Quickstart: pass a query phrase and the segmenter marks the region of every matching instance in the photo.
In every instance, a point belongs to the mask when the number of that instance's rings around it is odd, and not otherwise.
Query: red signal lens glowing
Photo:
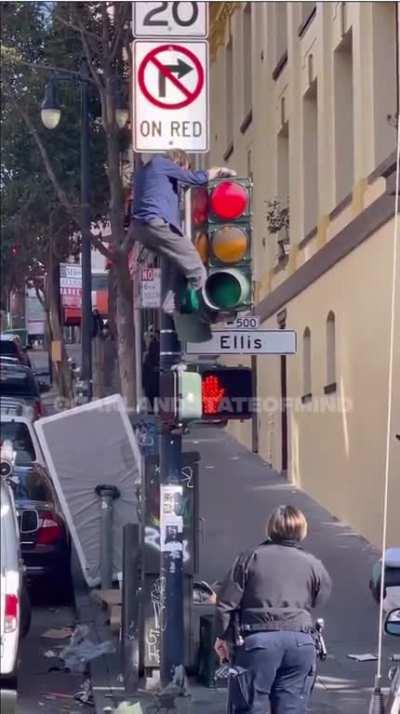
[[[226,395],[226,391],[221,381],[217,375],[207,375],[202,382],[202,393],[203,415],[210,415],[217,414],[222,401]]]
[[[240,184],[232,181],[222,181],[213,190],[210,197],[210,207],[213,214],[218,218],[225,220],[233,220],[238,218],[246,212],[248,206],[249,196],[247,189]]]

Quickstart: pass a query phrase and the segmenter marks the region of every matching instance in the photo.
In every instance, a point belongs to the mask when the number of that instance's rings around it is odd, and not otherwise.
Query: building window
[[[354,180],[354,134],[353,89],[353,63],[352,34],[350,30],[346,35],[334,54],[334,90],[335,112],[335,183],[336,205],[352,192]]]
[[[298,33],[300,37],[303,34],[309,25],[311,21],[315,15],[316,11],[316,2],[300,2],[301,8],[300,7],[301,12],[301,19],[299,28]]]
[[[326,356],[326,365],[327,383],[324,389],[325,393],[330,393],[336,391],[336,345],[335,322],[335,317],[334,312],[330,311],[327,318],[326,325],[326,347],[327,351]]]
[[[396,79],[396,10],[394,2],[385,2],[379,3],[373,2],[372,6],[373,20],[373,49],[372,53],[373,63],[374,128],[375,140],[375,168],[395,150],[396,138],[396,133],[386,117],[396,115],[396,100],[399,90]]]
[[[318,222],[319,187],[318,176],[318,108],[317,81],[314,79],[303,99],[303,192],[304,202],[303,206],[304,210],[304,237],[314,230]]]
[[[310,329],[306,327],[303,334],[303,392],[302,401],[303,403],[311,400],[312,396],[311,361],[311,334]]]
[[[275,62],[278,63],[287,51],[287,2],[274,2],[275,14],[275,39],[276,43],[275,48]]]
[[[242,75],[243,79],[243,116],[246,117],[250,111],[252,106],[252,31],[251,27],[252,23],[251,8],[251,2],[248,2],[243,12],[243,71]]]
[[[225,81],[226,101],[225,105],[226,127],[226,147],[228,151],[233,142],[233,74],[233,55],[232,38],[231,38],[226,48],[225,59]]]
[[[287,2],[275,2],[271,3],[272,19],[271,25],[272,33],[270,34],[272,49],[273,47],[273,64],[274,68],[272,76],[275,81],[279,76],[287,62]]]
[[[280,209],[284,211],[289,208],[289,122],[285,121],[277,137],[277,193]],[[287,255],[289,251],[290,240],[289,229],[287,223],[281,229],[277,235],[278,245],[279,250],[278,255],[278,260],[283,260]]]

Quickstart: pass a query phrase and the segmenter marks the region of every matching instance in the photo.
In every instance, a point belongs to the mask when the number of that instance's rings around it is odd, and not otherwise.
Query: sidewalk
[[[349,659],[347,655],[377,651],[377,634],[378,612],[368,587],[372,565],[379,556],[367,541],[353,532],[346,524],[339,522],[303,492],[293,487],[275,473],[259,458],[242,447],[222,429],[199,427],[184,440],[187,451],[195,449],[201,452],[199,513],[204,525],[203,539],[200,545],[200,577],[212,583],[222,577],[238,552],[263,541],[266,518],[274,506],[283,503],[290,503],[301,508],[309,519],[310,533],[305,546],[324,561],[333,578],[334,586],[332,599],[323,614],[326,624],[326,636],[329,653],[328,661],[319,665],[319,677],[310,710],[313,714],[364,714],[368,712],[370,693],[376,669],[376,662],[359,663]],[[92,671],[97,711],[102,712],[105,706],[115,705],[124,699],[114,664],[97,662]],[[225,714],[225,694],[223,690],[212,690],[201,687],[193,687],[191,700],[177,700],[177,711],[194,714]],[[399,649],[398,640],[386,638],[384,648],[385,661],[383,671],[386,679],[387,656]],[[96,677],[104,676],[107,666],[116,688],[108,691],[103,682],[96,682]],[[142,698],[142,712],[157,710],[148,706],[149,700]],[[99,612],[92,614],[86,612],[85,619],[99,620]]]

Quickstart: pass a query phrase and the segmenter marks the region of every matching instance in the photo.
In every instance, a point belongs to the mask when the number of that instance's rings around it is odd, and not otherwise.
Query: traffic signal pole
[[[181,488],[182,435],[165,421],[161,426],[160,445],[160,564],[161,592],[160,615],[160,674],[161,684],[163,688],[173,681],[183,683],[184,665],[184,605],[183,582],[183,524],[181,515],[174,510],[176,500],[170,496]],[[160,375],[167,373],[181,360],[181,347],[175,329],[174,322],[171,316],[165,314],[161,307],[160,312]],[[163,393],[169,380],[160,380],[160,399],[167,403],[167,399],[172,399],[172,394]],[[165,281],[169,263],[161,258],[161,285]],[[174,540],[168,541],[168,537],[172,532],[168,529],[173,529]],[[162,288],[161,295],[165,294]]]

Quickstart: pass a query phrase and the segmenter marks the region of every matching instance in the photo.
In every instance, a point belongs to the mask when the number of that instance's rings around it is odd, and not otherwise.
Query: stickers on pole
[[[183,487],[179,485],[163,486],[162,484],[160,496],[160,538],[161,550],[173,553],[181,553],[183,550],[183,517],[182,513],[183,493]]]
[[[208,113],[208,43],[204,41],[178,41],[169,42],[140,40],[133,43],[134,89],[134,150],[138,152],[158,152],[176,148],[180,148],[189,152],[206,152],[209,148]]]

